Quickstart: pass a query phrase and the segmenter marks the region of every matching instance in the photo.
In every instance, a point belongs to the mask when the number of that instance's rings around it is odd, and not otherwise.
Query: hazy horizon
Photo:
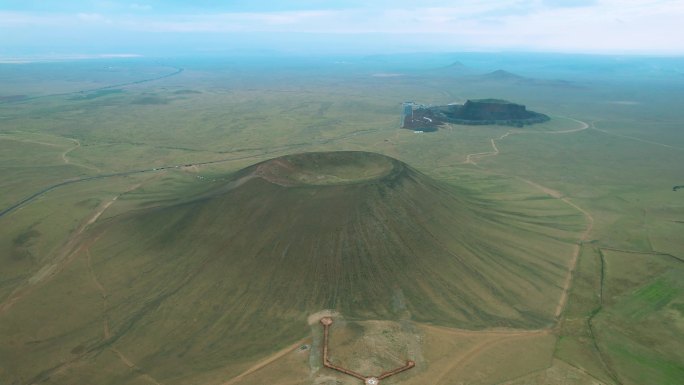
[[[315,0],[243,4],[233,1],[221,2],[201,1],[190,4],[180,1],[108,1],[80,0],[63,3],[54,2],[6,0],[0,6],[0,57],[9,58],[31,57],[62,57],[128,55],[154,56],[248,54],[330,55],[424,52],[533,52],[626,55],[655,55],[678,56],[684,54],[680,20],[684,19],[684,4],[676,1],[548,0],[527,1],[507,0],[491,2],[464,1],[457,5],[443,0],[431,0],[418,4],[407,1],[376,1],[371,3],[356,1],[319,1]]]

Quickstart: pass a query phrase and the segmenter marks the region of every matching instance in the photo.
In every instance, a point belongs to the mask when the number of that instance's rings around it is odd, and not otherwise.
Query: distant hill
[[[582,86],[576,83],[570,81],[555,79],[544,79],[532,78],[519,75],[505,70],[500,69],[495,71],[480,75],[472,75],[467,77],[466,80],[473,82],[477,82],[500,83],[510,85],[539,86],[571,88],[581,88]]]
[[[477,72],[472,68],[467,66],[460,61],[456,61],[446,66],[437,68],[427,71],[434,74],[453,76],[462,76],[471,75]]]
[[[467,66],[461,62],[459,61],[455,61],[449,65],[441,68],[443,70],[450,71],[456,73],[468,73],[473,72],[473,69]]]
[[[582,84],[570,81],[559,79],[544,79],[528,77],[524,76],[500,69],[482,74],[475,69],[466,65],[459,61],[456,61],[446,66],[427,70],[426,74],[455,77],[461,81],[478,84],[476,83],[496,84],[514,86],[535,86],[565,88],[585,88]]]
[[[480,75],[476,78],[483,80],[502,81],[511,81],[522,82],[532,80],[522,76],[503,70],[498,70],[482,75]]]

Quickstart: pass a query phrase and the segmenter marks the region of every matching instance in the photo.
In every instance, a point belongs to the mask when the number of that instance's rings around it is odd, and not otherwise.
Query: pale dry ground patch
[[[587,372],[579,368],[570,365],[561,360],[554,359],[551,367],[541,371],[535,372],[513,380],[508,380],[499,384],[504,385],[591,385],[604,385],[608,383],[598,380]]]
[[[416,361],[418,365],[413,369],[382,381],[382,384],[408,385],[431,384],[437,385],[460,384],[498,384],[513,381],[517,384],[547,384],[546,380],[559,377],[562,373],[571,372],[578,378],[592,378],[586,374],[552,358],[556,337],[551,329],[529,330],[507,329],[495,329],[475,331],[402,321],[366,321],[354,322],[349,320],[334,324],[331,333],[330,353],[333,362],[369,375],[408,358]],[[311,365],[311,361],[320,361],[322,356],[319,346],[308,344],[303,340],[256,363],[248,370],[221,385],[243,385],[269,384],[274,385],[302,384],[313,385],[345,385],[360,384],[359,380],[316,365]],[[565,382],[570,385],[587,382]]]

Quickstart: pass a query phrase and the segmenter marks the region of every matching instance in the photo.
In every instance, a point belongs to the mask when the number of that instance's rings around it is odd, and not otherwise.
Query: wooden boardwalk
[[[380,380],[384,379],[412,368],[415,366],[415,361],[408,360],[404,366],[388,371],[382,373],[376,377],[374,376],[366,376],[348,369],[332,364],[329,360],[328,356],[329,350],[329,346],[328,342],[329,338],[329,329],[333,322],[332,317],[324,317],[319,321],[323,325],[324,331],[323,356],[323,365],[328,368],[335,370],[364,381],[364,385],[378,385]]]

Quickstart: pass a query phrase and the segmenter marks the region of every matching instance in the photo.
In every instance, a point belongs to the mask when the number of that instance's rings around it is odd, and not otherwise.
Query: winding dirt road
[[[71,138],[64,138],[76,144],[72,147],[64,151],[61,155],[61,157],[65,164],[71,164],[80,167],[86,168],[92,170],[96,172],[100,172],[101,170],[95,167],[90,166],[78,163],[72,163],[68,157],[67,156],[69,153],[80,148],[81,144],[79,140]]]
[[[585,229],[579,238],[577,243],[573,248],[573,252],[568,267],[567,275],[563,284],[561,296],[553,315],[560,321],[560,316],[567,302],[568,293],[572,284],[573,275],[581,252],[581,245],[588,240],[594,224],[594,218],[589,212],[576,204],[559,191],[552,189],[522,177],[515,177],[518,179],[552,197],[560,200],[580,212],[585,218],[587,224]],[[581,120],[571,118],[567,118],[580,124],[580,127],[561,131],[539,132],[509,131],[499,137],[490,139],[493,151],[468,154],[465,159],[464,164],[471,164],[477,167],[483,168],[477,164],[476,160],[485,157],[497,156],[500,152],[496,142],[500,141],[511,135],[544,135],[567,134],[580,132],[588,129],[593,126]]]
[[[557,131],[538,132],[516,131],[508,131],[504,134],[496,138],[491,138],[490,141],[493,151],[467,154],[463,163],[477,165],[474,159],[499,155],[499,150],[496,144],[497,141],[500,141],[511,135],[550,135],[576,133],[583,131],[592,127],[590,124],[576,119],[565,117],[568,119],[576,122],[580,124],[580,127],[572,129]]]

